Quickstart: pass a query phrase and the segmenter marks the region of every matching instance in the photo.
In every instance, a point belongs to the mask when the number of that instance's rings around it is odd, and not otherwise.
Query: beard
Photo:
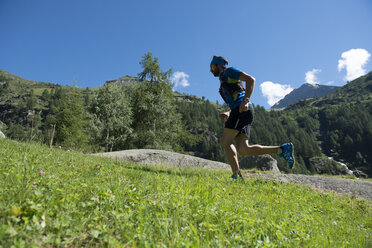
[[[213,74],[215,77],[219,77],[220,73],[221,70],[218,68],[216,68],[213,73]]]

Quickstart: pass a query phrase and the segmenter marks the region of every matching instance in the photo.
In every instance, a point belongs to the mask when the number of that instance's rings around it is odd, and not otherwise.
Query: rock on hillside
[[[115,158],[120,160],[142,164],[151,165],[160,165],[182,167],[199,167],[217,169],[230,169],[229,164],[209,160],[187,155],[171,152],[159,150],[149,149],[139,149],[137,150],[128,150],[112,152],[102,153],[96,154],[94,155],[105,157]]]
[[[251,169],[256,168],[263,171],[271,171],[275,172],[280,173],[280,171],[277,165],[277,161],[271,156],[267,154],[266,155],[256,156],[246,156],[241,159],[239,163],[240,163],[240,168],[243,169]]]
[[[112,80],[110,80],[106,81],[106,84],[121,84],[132,83],[142,81],[137,77],[135,77],[127,75],[125,76],[124,76],[118,79]]]
[[[160,150],[146,149],[139,149],[137,150],[128,150],[104,153],[94,154],[99,156],[115,158],[120,160],[137,163],[151,165],[160,165],[182,167],[199,167],[217,169],[231,169],[230,165],[223,163],[209,160],[188,155],[181,154],[173,152],[164,151]],[[256,168],[260,170],[267,171],[280,172],[277,166],[277,161],[269,155],[265,155],[261,156],[246,156],[240,161],[242,169],[247,169]]]

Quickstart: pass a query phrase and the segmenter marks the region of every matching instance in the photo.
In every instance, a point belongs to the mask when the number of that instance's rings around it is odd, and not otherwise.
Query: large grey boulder
[[[243,169],[258,169],[264,171],[271,171],[280,173],[280,171],[277,165],[277,161],[271,156],[267,154],[266,155],[254,156],[247,156],[243,157],[240,161],[240,168]]]
[[[6,138],[6,136],[2,133],[4,132],[0,131],[0,138]]]
[[[125,161],[139,163],[139,164],[154,165],[172,166],[181,167],[199,167],[217,169],[232,169],[228,164],[209,160],[187,155],[171,152],[161,150],[147,149],[137,149],[135,150],[127,150],[112,152],[93,154],[98,156],[114,158]]]

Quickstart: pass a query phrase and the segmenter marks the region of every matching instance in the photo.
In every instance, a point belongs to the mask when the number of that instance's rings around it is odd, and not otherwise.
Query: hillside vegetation
[[[173,92],[170,80],[170,71],[161,72],[157,58],[153,58],[151,53],[146,53],[142,60],[143,70],[137,77],[125,76],[116,80],[109,81],[99,89],[81,89],[74,87],[29,81],[0,70],[0,128],[9,138],[25,141],[35,141],[49,145],[87,152],[112,151],[143,148],[160,149],[184,153],[218,161],[225,162],[225,157],[219,141],[224,125],[223,121],[218,119],[218,113],[227,107],[197,97]],[[346,169],[327,156],[344,163],[359,176],[372,176],[372,94],[372,72],[349,83],[335,92],[322,98],[312,98],[299,101],[280,111],[266,111],[263,107],[255,106],[255,118],[251,132],[250,144],[277,145],[291,141],[295,145],[296,166],[292,173],[313,174],[347,174]],[[279,169],[283,172],[288,172],[286,163],[275,155],[278,160]],[[154,72],[151,68],[158,68]]]
[[[119,246],[130,247],[161,246],[172,247],[371,247],[372,219],[370,202],[346,195],[324,194],[304,186],[266,181],[259,179],[246,179],[245,183],[230,180],[230,172],[219,170],[180,168],[150,167],[127,163],[56,149],[51,149],[40,145],[0,139],[0,229],[0,247],[31,247],[35,246],[52,247],[99,247],[104,246],[115,247]]]
[[[323,152],[329,156],[333,157],[338,160],[347,163],[350,168],[354,170],[360,170],[372,177],[372,150],[369,148],[372,147],[372,71],[366,75],[354,80],[350,82],[333,93],[322,98],[314,98],[303,100],[289,106],[284,112],[307,116],[302,122],[304,127],[312,131],[317,134],[317,138],[320,143]]]

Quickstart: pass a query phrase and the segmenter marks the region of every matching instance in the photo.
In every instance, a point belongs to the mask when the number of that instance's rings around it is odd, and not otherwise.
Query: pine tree
[[[158,58],[152,58],[152,53],[148,53],[143,56],[143,60],[139,63],[143,66],[143,71],[138,75],[143,79],[149,78],[151,81],[142,81],[134,90],[131,102],[133,111],[133,128],[135,133],[132,137],[133,141],[133,145],[137,148],[149,148],[182,151],[180,144],[185,136],[185,129],[181,122],[181,115],[176,113],[175,102],[170,81],[170,69],[166,72],[161,72]]]
[[[87,118],[81,95],[75,87],[71,89],[64,89],[61,93],[62,98],[60,98],[57,107],[57,113],[55,117],[55,142],[60,145],[66,148],[74,149],[79,150],[86,150],[89,138],[86,130],[87,124]]]
[[[35,108],[37,99],[36,98],[34,92],[33,88],[32,90],[31,88],[30,94],[26,99],[26,108],[29,110],[33,110]]]
[[[157,57],[153,57],[151,52],[147,52],[142,58],[143,58],[140,62],[141,65],[143,69],[143,71],[139,73],[138,74],[138,75],[142,81],[147,79],[151,82],[163,82],[168,81],[169,83],[169,78],[172,70],[170,69],[166,72],[161,72],[160,63],[159,65],[159,60]]]

